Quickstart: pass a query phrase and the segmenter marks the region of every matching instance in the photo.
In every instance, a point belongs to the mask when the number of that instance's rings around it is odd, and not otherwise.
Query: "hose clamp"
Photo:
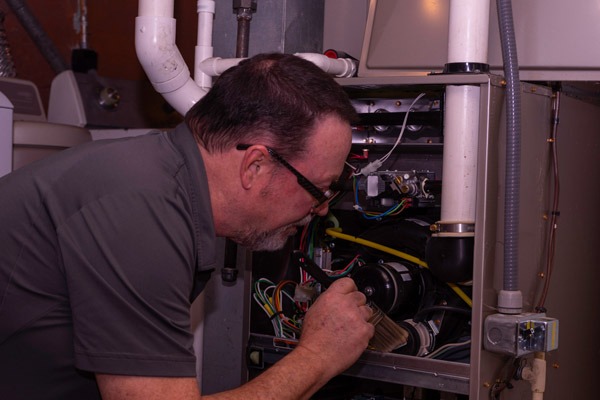
[[[460,234],[467,233],[475,233],[475,223],[451,223],[437,222],[437,223],[430,225],[430,230],[435,233],[456,233]]]

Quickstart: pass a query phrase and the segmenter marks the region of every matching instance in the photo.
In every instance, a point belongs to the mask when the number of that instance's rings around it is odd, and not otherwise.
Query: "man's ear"
[[[270,170],[272,167],[269,157],[268,152],[264,146],[252,146],[245,151],[240,170],[240,178],[244,189],[249,189],[254,185],[262,178],[270,174]]]

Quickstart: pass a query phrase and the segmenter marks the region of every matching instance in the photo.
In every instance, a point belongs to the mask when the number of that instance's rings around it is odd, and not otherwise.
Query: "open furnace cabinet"
[[[371,290],[373,300],[411,333],[409,344],[393,353],[367,352],[341,377],[332,381],[314,398],[431,398],[433,391],[443,398],[487,399],[492,385],[501,377],[509,358],[483,350],[483,325],[485,317],[495,311],[497,292],[502,287],[504,143],[504,93],[502,78],[492,75],[436,75],[419,77],[359,78],[340,80],[361,115],[361,120],[354,128],[350,164],[359,168],[387,153],[396,141],[409,106],[419,94],[425,93],[412,107],[401,143],[377,171],[358,179],[350,178],[345,182],[341,196],[332,203],[330,216],[314,222],[289,248],[277,254],[257,253],[253,259],[253,295],[273,296],[274,284],[294,297],[294,284],[280,284],[288,280],[299,283],[303,276],[290,260],[291,251],[300,247],[324,268],[353,276],[361,289]],[[444,98],[446,85],[474,85],[480,88],[475,231],[472,243],[473,258],[472,271],[432,271],[418,263],[424,259],[431,226],[439,219],[442,180]],[[536,279],[544,261],[548,221],[541,217],[548,211],[550,185],[549,136],[551,132],[552,92],[547,88],[523,83],[521,204],[520,273],[526,311],[532,311],[538,289]],[[285,326],[300,316],[290,300],[283,294],[282,309],[289,319],[274,329],[274,318],[254,303],[251,309],[248,365],[251,376],[279,359],[294,343],[280,336],[293,336],[294,328]],[[331,226],[345,235],[367,240],[367,245],[329,235]],[[378,245],[397,250],[416,259],[405,258],[379,250]],[[307,294],[295,292],[296,300]]]
[[[239,319],[243,329],[234,331],[247,339],[241,375],[255,376],[286,354],[293,345],[294,323],[301,315],[291,298],[301,299],[312,294],[310,284],[304,292],[293,289],[303,278],[290,259],[293,250],[301,248],[323,267],[341,274],[351,273],[354,278],[374,290],[374,300],[412,333],[409,343],[393,354],[367,350],[357,363],[322,389],[314,398],[333,399],[489,399],[490,392],[512,367],[510,357],[483,350],[483,326],[486,316],[495,312],[497,293],[502,287],[504,143],[504,91],[502,78],[494,75],[472,74],[468,75],[436,75],[413,77],[357,78],[338,80],[348,92],[361,116],[361,121],[354,128],[350,165],[361,167],[387,153],[395,142],[409,106],[419,94],[425,93],[412,107],[402,141],[378,171],[357,181],[351,177],[344,183],[341,195],[332,203],[330,216],[314,222],[282,251],[275,253],[254,253],[251,258],[240,249],[246,264],[243,294],[245,303]],[[426,243],[431,233],[429,226],[439,219],[442,180],[444,99],[447,85],[471,85],[480,87],[475,230],[472,239],[472,270],[434,273],[419,263],[425,259]],[[548,138],[551,133],[552,91],[546,87],[522,82],[522,157],[519,277],[524,299],[524,312],[531,312],[540,289],[539,274],[545,259],[548,222],[543,216],[548,212],[551,193],[551,168]],[[203,392],[211,393],[211,384],[238,371],[226,354],[231,351],[231,342],[222,340],[233,332],[226,326],[231,315],[220,320],[221,328],[212,339],[205,334],[204,363],[223,361],[221,375],[218,368],[205,372]],[[326,234],[331,226],[344,234],[397,250],[414,258],[406,259],[375,248]],[[256,297],[272,298],[276,289],[282,291],[281,310],[290,319],[283,322]],[[509,398],[529,398],[529,383],[515,382]],[[464,280],[450,285],[435,275]]]

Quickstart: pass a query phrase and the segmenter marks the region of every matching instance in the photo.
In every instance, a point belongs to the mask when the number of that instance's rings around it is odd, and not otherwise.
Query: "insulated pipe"
[[[499,293],[498,304],[499,311],[505,313],[520,313],[522,309],[522,296],[518,286],[518,243],[519,217],[521,153],[520,141],[521,137],[521,95],[516,43],[512,13],[511,0],[497,0],[500,35],[506,83],[506,108],[507,118],[505,189],[504,210],[505,215],[504,226],[504,271],[503,290]]]
[[[173,17],[173,0],[139,0],[138,16],[135,22],[135,45],[138,58],[149,79],[156,91],[160,93],[175,110],[184,115],[194,103],[206,94],[207,90],[198,86],[190,76],[189,70],[175,43],[175,28],[176,22]]]

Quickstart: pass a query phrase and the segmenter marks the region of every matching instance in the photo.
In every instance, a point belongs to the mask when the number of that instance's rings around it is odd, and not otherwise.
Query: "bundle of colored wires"
[[[332,271],[328,274],[336,279],[339,278],[344,277],[348,275],[352,272],[355,267],[360,266],[366,264],[363,260],[359,258],[361,256],[357,254],[344,268],[337,270]]]
[[[300,313],[296,313],[292,318],[286,316],[283,310],[283,301],[287,298],[291,303],[294,309],[300,311],[300,309],[292,296],[282,288],[289,285],[294,287],[298,284],[290,280],[285,280],[276,285],[266,278],[260,278],[255,282],[254,287],[253,299],[269,317],[273,327],[275,336],[285,338],[295,338],[300,331],[302,322]],[[263,289],[263,285],[268,285],[264,288]]]
[[[334,279],[338,279],[347,276],[352,272],[355,267],[360,266],[366,263],[360,258],[360,255],[356,255],[351,261],[347,263],[345,267],[335,270],[324,270],[328,275]],[[308,278],[302,283],[307,284],[314,284],[315,282],[314,278],[310,278],[306,277]]]
[[[353,180],[353,184],[354,196],[355,200],[354,209],[362,214],[365,219],[372,220],[381,219],[385,217],[394,216],[398,215],[411,205],[411,198],[403,198],[399,203],[394,205],[387,210],[383,212],[379,212],[367,211],[363,209],[359,202],[359,184],[360,176],[354,176]]]
[[[310,257],[313,257],[314,249],[314,239],[317,235],[318,230],[320,223],[320,218],[314,218],[306,225],[305,225],[301,233],[300,238],[299,249],[301,250]]]

